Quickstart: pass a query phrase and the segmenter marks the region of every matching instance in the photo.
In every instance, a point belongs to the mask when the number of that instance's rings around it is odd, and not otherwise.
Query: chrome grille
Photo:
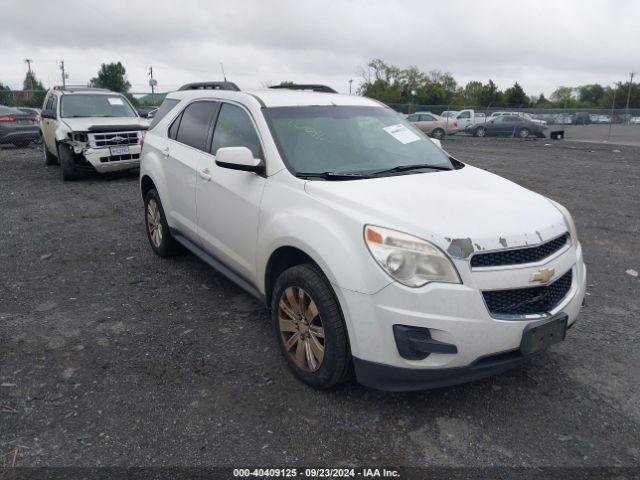
[[[98,133],[92,133],[88,134],[89,139],[89,143],[92,148],[104,148],[114,146],[120,146],[135,145],[139,143],[140,135],[140,131],[132,131],[130,132],[120,132]]]

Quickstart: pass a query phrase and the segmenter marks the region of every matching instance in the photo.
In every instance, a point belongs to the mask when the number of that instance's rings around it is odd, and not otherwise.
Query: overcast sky
[[[227,78],[243,88],[258,88],[285,80],[328,84],[342,92],[348,92],[350,78],[355,88],[361,81],[360,70],[370,59],[379,58],[400,67],[415,65],[425,71],[436,69],[451,72],[462,86],[471,80],[494,80],[502,89],[518,81],[529,94],[551,93],[558,85],[576,85],[596,82],[605,85],[627,79],[630,71],[640,70],[640,1],[571,0],[553,1],[398,1],[390,0],[334,1],[238,0],[72,1],[0,0],[0,82],[20,89],[26,70],[25,58],[33,59],[32,68],[47,87],[61,82],[56,60],[64,59],[71,84],[84,84],[96,74],[101,62],[122,61],[133,91],[148,91],[147,67],[153,65],[159,91],[172,90],[189,81],[221,80],[220,62],[224,62]]]

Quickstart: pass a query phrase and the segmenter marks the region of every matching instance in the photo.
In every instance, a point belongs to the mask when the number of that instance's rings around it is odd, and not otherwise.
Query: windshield
[[[405,119],[394,112],[382,107],[331,106],[305,106],[301,107],[279,107],[266,109],[266,116],[285,162],[294,173],[317,173],[330,172],[338,174],[351,173],[367,174],[409,165],[423,165],[449,169],[453,168],[448,156],[434,145],[432,141]]]
[[[110,95],[84,94],[73,94],[71,95],[63,95],[61,101],[61,117],[69,118],[70,117],[137,117],[137,114],[126,99],[122,96],[117,94]]]

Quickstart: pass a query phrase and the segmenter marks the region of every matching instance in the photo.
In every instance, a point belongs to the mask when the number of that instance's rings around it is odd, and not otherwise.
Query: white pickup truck
[[[487,119],[484,113],[477,112],[472,109],[466,109],[460,111],[455,117],[458,123],[458,131],[465,131],[469,126],[474,125],[478,123],[484,123]]]

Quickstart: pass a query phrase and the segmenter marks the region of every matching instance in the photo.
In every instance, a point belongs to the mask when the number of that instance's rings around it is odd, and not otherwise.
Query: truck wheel
[[[62,179],[64,181],[71,181],[79,179],[81,176],[75,164],[74,159],[74,154],[71,150],[67,145],[61,143],[58,146],[58,157],[61,165]]]
[[[329,283],[317,266],[311,263],[294,266],[284,271],[276,280],[271,299],[271,313],[280,349],[293,373],[306,384],[318,389],[327,389],[348,381],[352,374],[352,364],[347,333],[341,310]]]
[[[49,151],[47,147],[45,142],[43,141],[42,143],[43,147],[43,151],[45,163],[45,165],[50,166],[55,165],[59,165],[59,162],[57,157],[50,152]]]
[[[445,136],[445,132],[443,129],[439,128],[436,128],[432,131],[431,136],[431,137],[439,140],[443,139]]]
[[[478,127],[474,132],[474,136],[481,137],[485,137],[486,135],[486,131],[484,127]]]
[[[518,135],[521,138],[526,138],[530,135],[530,131],[526,128],[523,128],[519,130]]]
[[[153,251],[160,257],[168,257],[176,253],[177,247],[177,243],[171,234],[157,191],[152,189],[147,192],[144,199],[145,209],[145,222],[147,235]]]

